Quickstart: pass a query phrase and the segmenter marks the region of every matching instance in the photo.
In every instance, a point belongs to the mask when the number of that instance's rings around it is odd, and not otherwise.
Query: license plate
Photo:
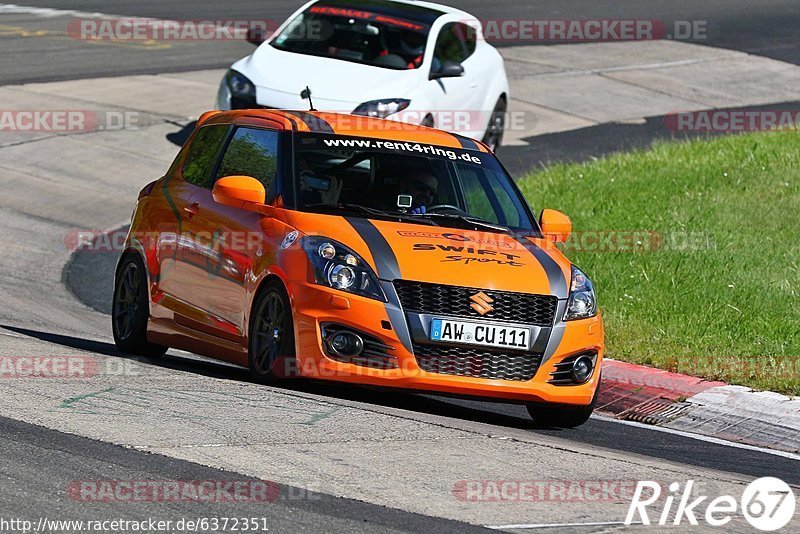
[[[521,350],[527,350],[530,344],[531,330],[527,328],[497,325],[482,323],[441,319],[432,319],[430,339],[435,341],[506,348]]]

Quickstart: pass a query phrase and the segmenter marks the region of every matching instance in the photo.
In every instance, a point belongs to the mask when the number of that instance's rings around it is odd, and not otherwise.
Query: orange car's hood
[[[540,294],[551,294],[567,299],[571,268],[570,262],[547,240],[497,233],[485,232],[358,218],[311,214],[304,214],[296,223],[302,233],[323,235],[336,240],[351,248],[369,263],[382,280],[402,279],[450,285]]]

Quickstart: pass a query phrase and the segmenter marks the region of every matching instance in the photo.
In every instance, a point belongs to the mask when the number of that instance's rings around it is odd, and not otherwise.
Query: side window
[[[527,230],[530,229],[530,223],[526,222],[525,209],[511,186],[503,181],[496,179],[491,171],[466,165],[459,165],[459,173],[467,206],[468,213],[493,223]]]
[[[509,192],[505,190],[500,182],[492,179],[491,186],[497,199],[499,206],[503,213],[505,220],[505,224],[514,227],[520,227],[520,213]]]
[[[443,26],[440,31],[435,47],[434,58],[440,65],[447,61],[461,63],[466,57],[462,41],[459,37],[457,27],[458,23],[450,23]]]
[[[481,218],[489,222],[497,224],[500,223],[495,212],[483,187],[477,170],[471,167],[465,165],[459,167],[463,190],[467,206],[467,212],[471,215]]]
[[[467,58],[473,54],[476,48],[476,32],[469,25],[462,23],[450,23],[443,26],[439,34],[435,48],[434,59],[434,69],[440,67],[444,62],[449,61],[460,63],[464,62]]]
[[[268,192],[272,186],[278,173],[278,150],[279,132],[270,130],[247,128],[238,128],[226,150],[217,173],[216,179],[228,176],[237,175],[250,176],[257,179],[263,183]]]
[[[229,126],[225,125],[202,126],[193,140],[182,168],[182,175],[185,180],[195,185],[206,188],[211,188],[212,182],[211,174],[217,152],[227,133]]]
[[[464,56],[462,62],[472,55],[475,52],[477,44],[477,32],[473,28],[466,24],[462,23],[456,23],[453,31],[461,42],[464,49]]]

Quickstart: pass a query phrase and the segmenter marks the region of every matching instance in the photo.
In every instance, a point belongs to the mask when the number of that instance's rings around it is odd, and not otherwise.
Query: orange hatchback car
[[[266,382],[293,376],[524,403],[538,424],[577,427],[588,419],[597,400],[605,335],[591,281],[554,246],[571,232],[570,219],[558,212],[544,209],[538,221],[512,179],[486,145],[464,137],[424,127],[348,115],[301,111],[244,110],[206,113],[164,177],[146,186],[140,193],[125,248],[117,267],[113,309],[113,333],[120,351],[161,356],[170,346],[249,367],[254,376]]]

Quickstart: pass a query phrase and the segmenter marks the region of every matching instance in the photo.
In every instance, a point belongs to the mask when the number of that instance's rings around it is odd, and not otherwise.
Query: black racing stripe
[[[544,352],[540,366],[547,362],[557,351],[564,337],[566,326],[562,319],[566,310],[567,302],[565,301],[560,301],[557,307],[557,312],[555,324],[551,331],[546,348]]]
[[[460,143],[462,148],[470,150],[479,150],[478,144],[473,140],[466,137],[454,134],[454,136]]]
[[[380,283],[388,301],[385,304],[385,310],[398,339],[409,353],[413,353],[413,346],[407,320],[402,308],[395,288],[392,282],[382,281]]]
[[[297,129],[297,122],[293,119],[289,117],[286,117],[286,118],[290,123],[292,126],[293,131],[296,131]]]
[[[331,125],[323,119],[310,113],[299,111],[286,111],[286,113],[296,117],[304,122],[312,132],[331,134],[335,133]]]
[[[378,278],[387,300],[385,304],[386,313],[399,340],[408,352],[413,353],[413,348],[407,322],[394,287],[392,281],[400,278],[400,271],[398,262],[393,250],[385,238],[371,222],[365,219],[346,217],[347,222],[352,226],[368,246],[374,260]]]
[[[562,270],[556,261],[551,258],[547,253],[538,246],[523,236],[516,237],[514,238],[531,253],[544,269],[547,275],[552,294],[556,295],[561,299],[566,299],[569,295],[567,281]]]
[[[399,264],[395,254],[388,242],[376,227],[369,221],[365,219],[350,217],[345,217],[347,221],[358,233],[367,245],[374,259],[378,277],[384,280],[392,281],[401,277],[400,273]]]

